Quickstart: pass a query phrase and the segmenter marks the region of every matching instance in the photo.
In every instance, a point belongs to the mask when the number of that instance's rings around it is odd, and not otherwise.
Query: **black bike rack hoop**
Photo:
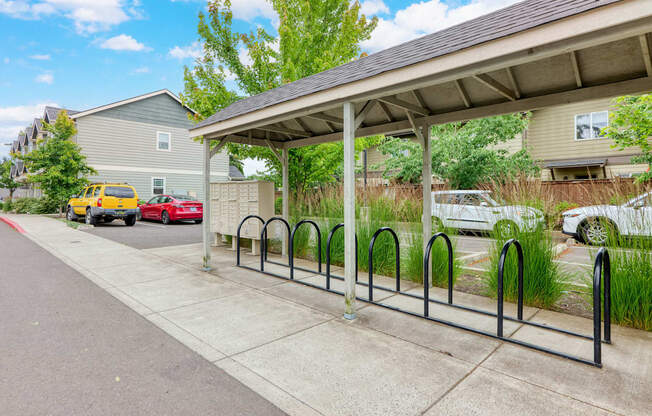
[[[301,225],[306,224],[310,224],[315,228],[317,235],[318,261],[318,272],[320,275],[322,271],[321,244],[321,232],[316,222],[308,219],[305,219],[300,221],[295,225],[290,234],[289,249],[289,255],[290,279],[293,280],[294,278],[294,242],[295,234]]]
[[[330,285],[331,273],[330,269],[331,263],[331,243],[335,232],[340,228],[344,228],[344,223],[339,223],[332,228],[329,234],[327,239],[326,252],[326,260],[325,258],[326,266],[326,289],[330,289]],[[356,284],[358,281],[358,239],[356,233],[355,238],[355,266],[356,274],[355,278]]]
[[[244,217],[242,221],[239,223],[237,230],[236,253],[236,265],[240,267],[240,246],[241,248],[240,241],[241,229],[244,223],[250,219],[258,219],[264,226],[265,222],[264,219],[261,217],[257,215],[249,215],[245,217]],[[262,252],[262,245],[261,247],[261,254]]]
[[[601,284],[604,272],[604,342],[611,343],[611,318],[610,314],[611,304],[611,271],[610,256],[606,247],[601,248],[596,256],[593,275],[593,318],[594,332],[593,336],[594,348],[594,361],[597,365],[601,365],[601,342],[602,338],[601,333]]]
[[[514,239],[510,239],[503,246],[499,260],[498,270],[497,305],[497,334],[499,337],[503,337],[503,329],[504,313],[503,309],[504,291],[504,268],[507,255],[511,246],[515,246],[517,250],[518,262],[518,293],[517,318],[519,321],[523,321],[523,286],[524,264],[524,259],[522,246],[518,240]]]
[[[284,218],[280,217],[273,217],[265,222],[261,231],[261,250],[260,267],[260,271],[264,271],[264,263],[267,256],[267,243],[266,245],[267,227],[273,222],[278,221],[282,222],[285,226],[289,236],[290,234],[290,226],[288,222]],[[289,261],[287,265],[290,265]]]
[[[429,317],[429,305],[430,301],[429,297],[430,275],[430,258],[433,245],[438,238],[442,238],[446,242],[448,257],[448,304],[453,305],[453,250],[451,241],[447,234],[442,232],[438,232],[431,237],[426,247],[426,252],[424,253],[423,270],[424,298],[424,316]]]
[[[368,249],[368,266],[369,270],[368,285],[368,295],[369,301],[373,301],[373,250],[377,237],[384,232],[388,232],[393,236],[395,247],[395,264],[396,286],[396,292],[400,292],[400,248],[398,236],[392,228],[388,227],[382,227],[373,234]]]

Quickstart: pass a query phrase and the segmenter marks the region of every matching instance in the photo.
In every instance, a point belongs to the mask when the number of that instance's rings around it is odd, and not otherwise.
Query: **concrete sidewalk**
[[[142,251],[72,229],[57,220],[35,216],[9,216],[26,230],[28,236],[142,315],[289,414],[370,415],[533,414],[630,414],[647,415],[652,413],[652,333],[614,326],[612,330],[613,345],[603,345],[603,369],[596,368],[359,302],[359,318],[353,322],[342,320],[343,299],[336,295],[235,267],[233,251],[214,249],[211,273],[201,273],[201,250],[199,245],[168,247]],[[505,331],[516,338],[588,358],[592,358],[592,342],[506,321]],[[535,321],[591,334],[592,324],[590,320],[527,307],[525,315]],[[433,306],[432,315],[488,330],[495,330],[495,318]],[[456,299],[467,304],[494,310],[493,300],[456,292]],[[418,308],[419,301],[389,295],[382,302],[407,309]],[[302,272],[296,277],[320,283],[323,277]],[[243,259],[254,266],[259,259],[244,254]],[[269,269],[288,274],[284,267],[268,265]],[[443,296],[442,291],[433,290],[433,296]],[[506,313],[511,313],[513,306],[506,305]]]

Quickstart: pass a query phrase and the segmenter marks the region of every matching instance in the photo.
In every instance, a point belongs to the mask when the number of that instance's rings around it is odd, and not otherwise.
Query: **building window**
[[[167,132],[157,132],[157,150],[168,151],[172,150],[171,149],[171,134]]]
[[[601,134],[602,129],[608,126],[608,111],[603,111],[599,112],[595,112],[583,114],[579,114],[575,116],[575,140],[583,140],[605,138],[605,136]]]
[[[165,178],[152,178],[152,194],[155,195],[160,195],[165,194],[165,190],[166,180]]]

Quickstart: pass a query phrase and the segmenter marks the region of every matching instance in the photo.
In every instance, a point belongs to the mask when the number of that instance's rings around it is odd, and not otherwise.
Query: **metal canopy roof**
[[[331,141],[341,140],[343,126],[342,103],[354,101],[359,121],[356,136],[405,132],[417,125],[438,124],[619,95],[652,91],[652,67],[649,32],[652,32],[652,0],[528,0],[473,20],[234,103],[191,129],[191,135],[240,143],[288,148]]]
[[[586,167],[590,167],[595,166],[602,167],[606,165],[608,159],[572,159],[574,160],[560,161],[550,162],[545,165],[546,168],[563,168]]]

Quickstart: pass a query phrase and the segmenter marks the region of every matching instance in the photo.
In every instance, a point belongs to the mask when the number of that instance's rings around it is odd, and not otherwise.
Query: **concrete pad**
[[[253,288],[260,289],[285,284],[287,281],[283,279],[271,276],[255,271],[238,267],[223,267],[225,268],[215,269],[210,272],[210,274],[215,275],[227,280]]]
[[[249,291],[244,293],[169,311],[161,314],[166,318],[220,351],[229,356],[270,342],[310,327],[330,319],[331,316],[254,291]]]
[[[189,273],[187,269],[183,267],[167,261],[149,259],[140,263],[134,264],[120,264],[109,267],[95,268],[94,273],[114,286],[125,286],[148,281],[165,279],[185,275]]]
[[[472,369],[471,365],[444,355],[375,331],[341,322],[332,321],[238,355],[232,358],[322,413],[332,415],[414,415],[424,411]]]
[[[613,412],[631,415],[648,415],[652,413],[652,401],[649,396],[652,389],[652,333],[612,325],[612,345],[602,344],[602,369],[593,367],[529,349],[507,344],[500,347],[482,366],[577,399]],[[567,336],[533,327],[525,326],[515,334],[515,338],[549,347],[559,351],[592,359],[592,341]],[[548,311],[541,311],[536,315],[535,320],[542,323],[553,323],[558,326],[584,333],[591,333],[592,320]]]
[[[290,271],[289,266],[283,265],[271,264],[266,262],[264,266],[264,271],[273,273],[289,278],[290,276]],[[316,267],[314,272],[308,272],[300,270],[294,269],[294,279],[298,280],[317,275]],[[252,266],[258,269],[260,268],[260,264],[258,263]]]
[[[368,327],[387,334],[474,364],[480,363],[500,345],[499,341],[492,338],[474,334],[466,331],[394,311],[374,305],[370,305],[359,311],[356,325]]]
[[[141,253],[134,249],[127,249],[119,251],[107,252],[99,247],[95,249],[87,249],[82,246],[78,252],[62,252],[76,263],[91,270],[114,266],[118,262],[122,265],[135,265],[152,259],[152,257],[144,253]]]
[[[129,296],[117,288],[111,287],[104,289],[127,306],[142,316],[146,316],[154,313],[153,311],[133,298]]]
[[[232,284],[209,274],[195,274],[190,272],[185,275],[171,278],[140,283],[121,287],[122,291],[156,312],[167,310],[236,294],[245,290],[242,286]]]
[[[304,279],[303,281],[326,288],[326,277],[318,275]],[[373,294],[375,302],[376,301],[382,300],[394,295],[393,292],[375,289]],[[356,296],[362,299],[368,299],[368,287],[357,283],[356,288]],[[340,280],[331,278],[330,283],[330,288],[344,293],[344,282]],[[382,285],[386,287],[392,287],[379,281],[377,285]],[[376,285],[375,280],[374,283]]]
[[[560,415],[609,415],[614,414],[565,396],[489,370],[478,368],[425,414],[426,416],[483,415],[489,416],[520,415],[537,416]]]
[[[322,414],[300,401],[262,377],[243,366],[230,358],[226,358],[216,362],[215,365],[224,370],[226,373],[235,378],[248,387],[291,416],[317,416]]]
[[[471,294],[453,290],[453,300],[455,304],[472,307],[493,312],[497,312],[497,300],[490,297]],[[431,299],[435,299],[441,301],[447,301],[448,297],[448,290],[445,288],[434,287],[429,290],[429,295]],[[509,302],[504,302],[503,306],[505,315],[517,317],[517,304]],[[528,319],[535,315],[539,309],[525,305],[523,309],[524,318]],[[423,296],[423,287],[407,291]]]
[[[157,314],[147,315],[147,319],[168,334],[192,350],[196,352],[206,359],[211,362],[225,358],[225,355],[215,349],[163,317]]]
[[[495,334],[497,329],[497,318],[485,315],[431,302],[429,306],[429,316],[476,329]],[[401,295],[396,295],[384,301],[382,303],[414,313],[423,314],[424,310],[424,304],[423,300]],[[503,328],[505,336],[509,336],[518,329],[521,324],[512,321],[504,320]]]
[[[305,286],[298,283],[288,282],[285,284],[279,285],[263,290],[265,292],[288,300],[332,315],[338,317],[344,313],[345,303],[342,296],[311,287]],[[357,304],[359,310],[369,305],[361,302]]]

